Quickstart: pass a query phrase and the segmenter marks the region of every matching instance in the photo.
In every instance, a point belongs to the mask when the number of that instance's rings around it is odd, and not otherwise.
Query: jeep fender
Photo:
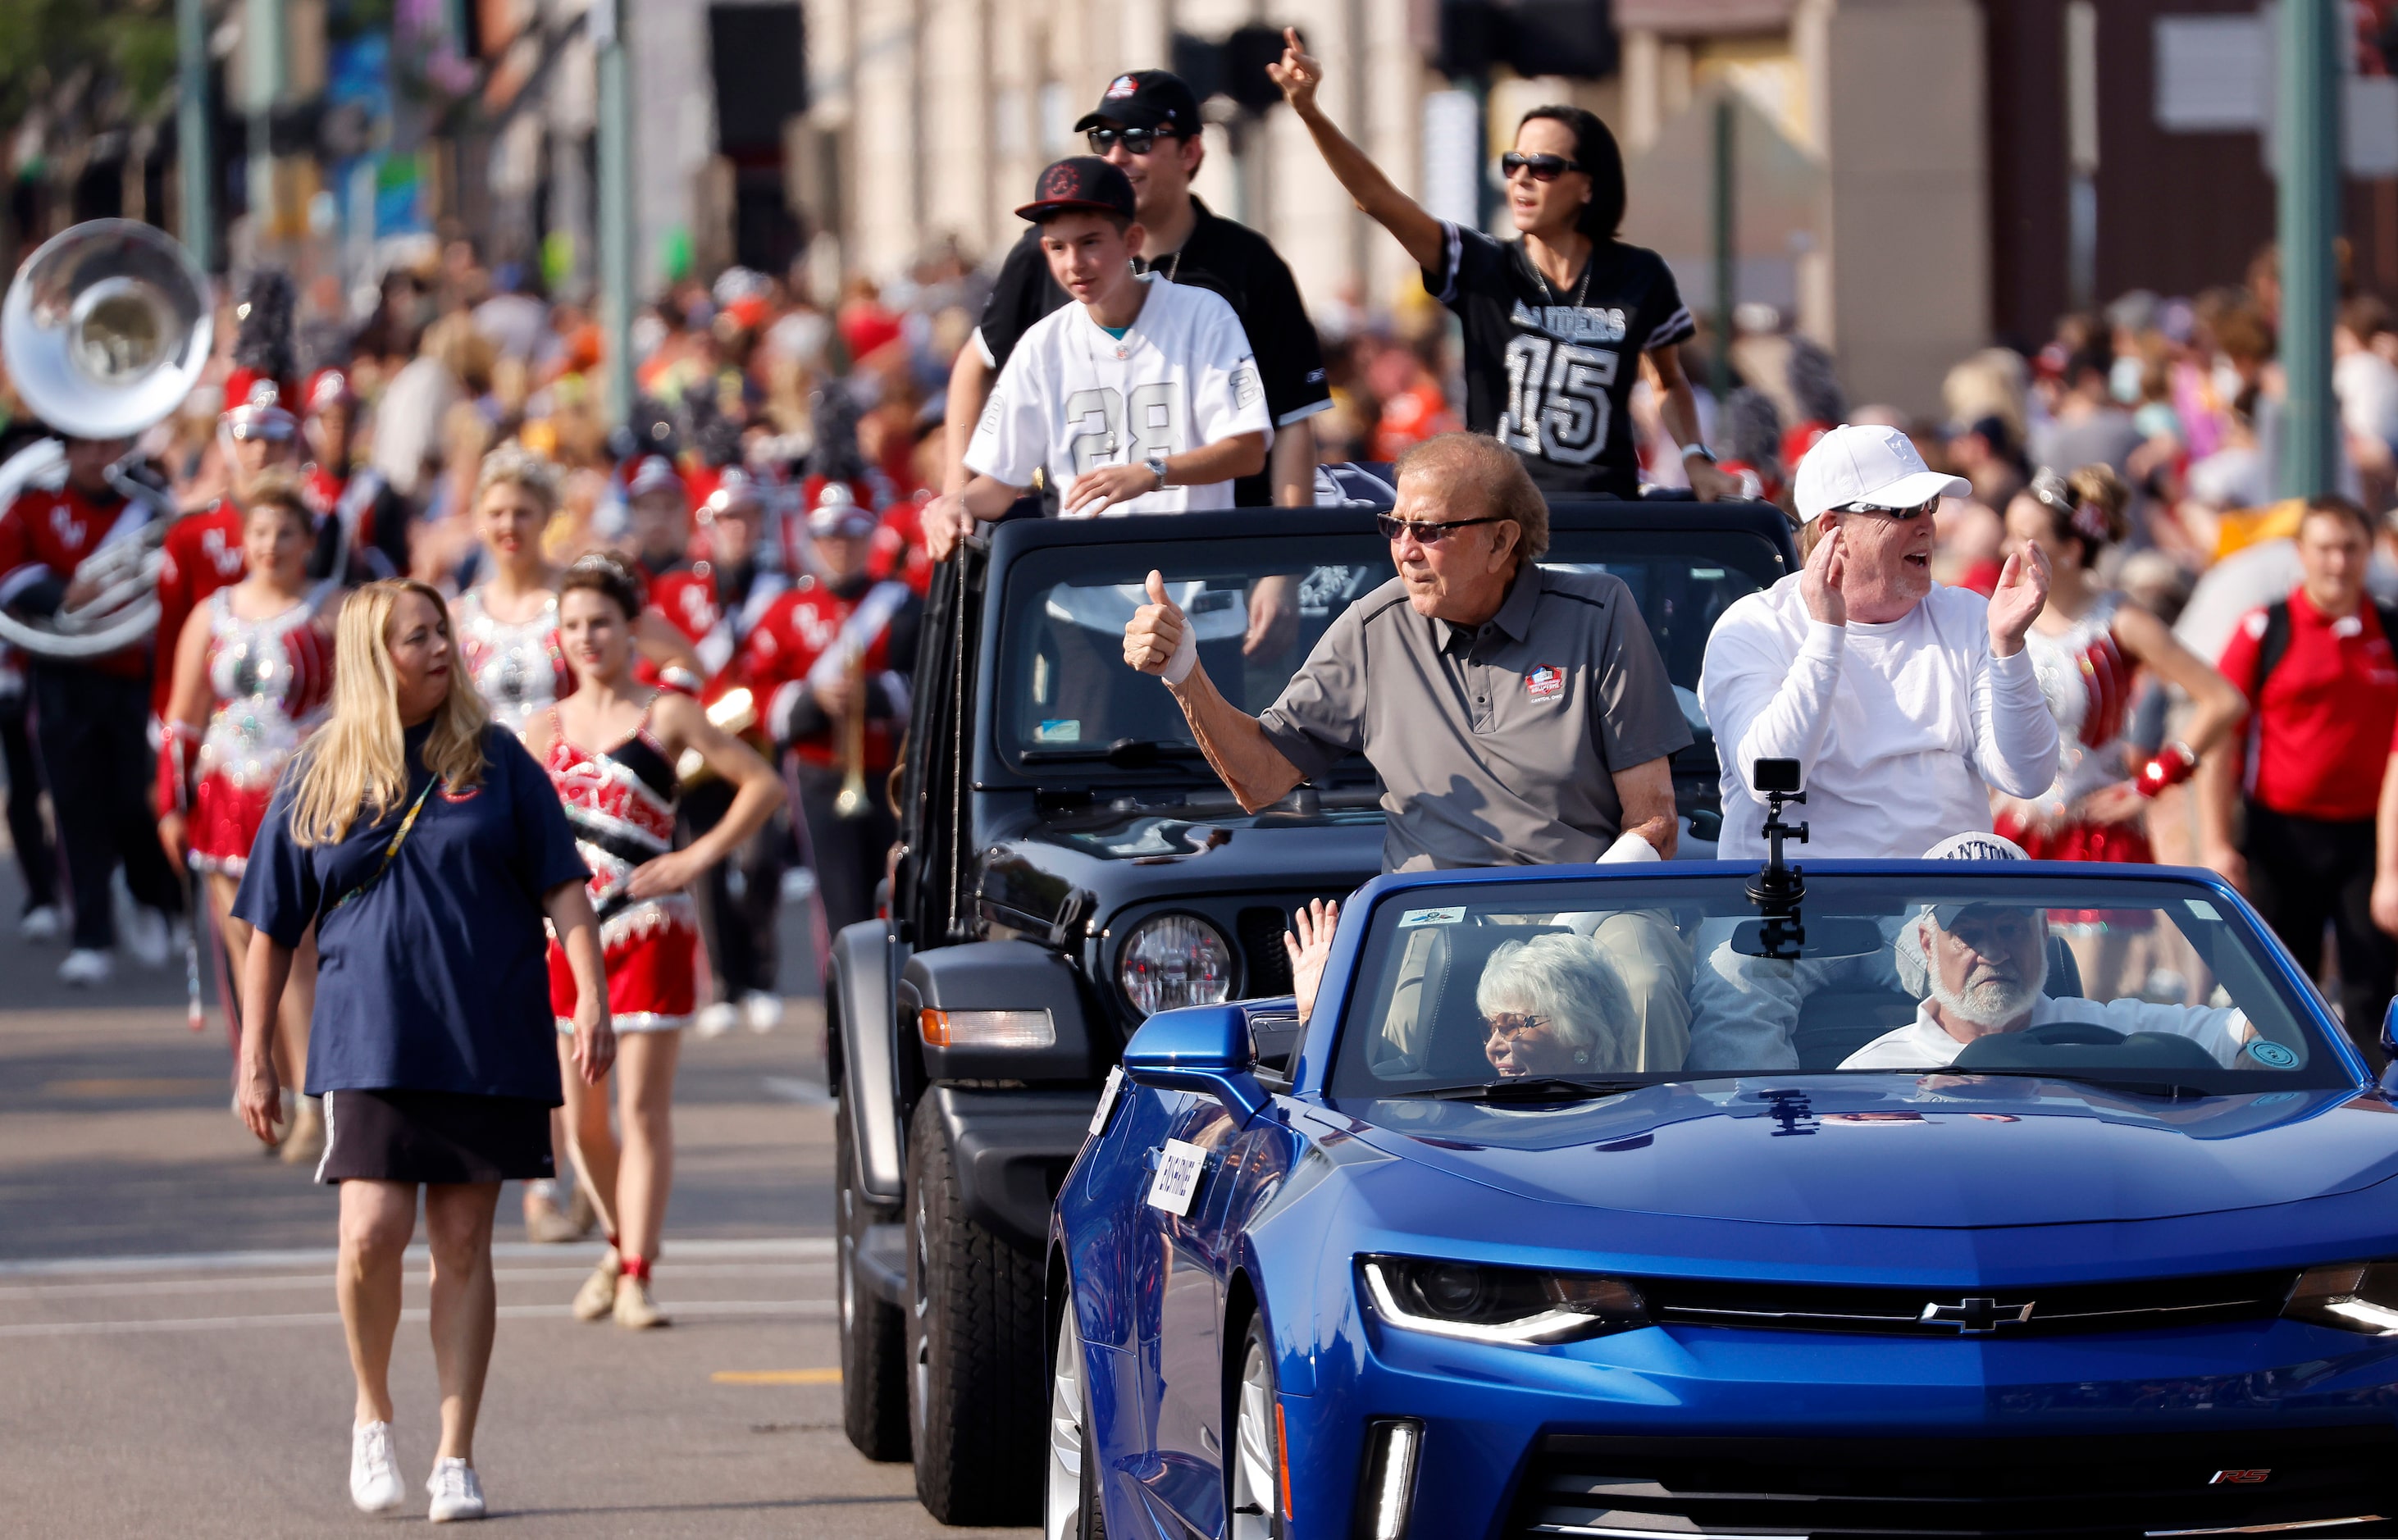
[[[836,1008],[832,1028],[839,1037],[830,1045],[840,1081],[832,1088],[848,1109],[855,1168],[861,1191],[876,1203],[896,1205],[903,1201],[906,1128],[897,1060],[897,1033],[903,1030],[895,1007],[895,987],[908,949],[894,940],[884,920],[862,921],[843,928],[831,941],[829,993]],[[904,1028],[913,1040],[913,1017]]]

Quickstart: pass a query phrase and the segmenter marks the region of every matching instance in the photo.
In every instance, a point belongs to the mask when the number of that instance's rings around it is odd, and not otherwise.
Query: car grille
[[[1556,1535],[1834,1536],[2149,1536],[2374,1517],[2390,1512],[2389,1472],[2398,1468],[2398,1437],[2386,1425],[2243,1433],[1966,1439],[1646,1439],[1551,1434],[1538,1442],[1507,1531],[1510,1540]],[[2386,1525],[2299,1533],[2384,1534]]]
[[[1661,1323],[1933,1337],[2048,1335],[2077,1332],[2130,1331],[2273,1317],[2284,1304],[2296,1274],[2278,1271],[2049,1287],[1928,1290],[1644,1278],[1637,1281],[1653,1319]]]

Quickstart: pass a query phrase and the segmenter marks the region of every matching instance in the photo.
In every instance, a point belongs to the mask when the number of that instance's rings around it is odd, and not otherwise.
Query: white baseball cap
[[[1802,521],[1810,522],[1825,511],[1858,506],[1884,508],[1918,507],[1937,496],[1969,495],[1972,485],[1964,479],[1931,471],[1904,432],[1886,426],[1843,425],[1824,434],[1800,461],[1793,484],[1794,502]]]

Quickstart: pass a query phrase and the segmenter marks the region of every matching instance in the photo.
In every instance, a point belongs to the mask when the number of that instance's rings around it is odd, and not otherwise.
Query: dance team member
[[[159,837],[169,857],[204,874],[209,908],[233,958],[248,955],[251,926],[232,915],[233,901],[276,783],[290,760],[322,720],[331,694],[331,611],[338,608],[339,584],[330,579],[311,583],[306,571],[318,526],[297,478],[287,472],[259,479],[245,506],[241,549],[247,574],[234,586],[215,590],[188,618],[174,646],[158,764]],[[315,993],[317,962],[312,938],[302,938],[282,1003],[276,1043],[286,1083],[296,1087],[306,1079],[306,1042]],[[314,1162],[322,1148],[319,1109],[303,1101],[281,1151],[286,1163]]]
[[[605,1256],[573,1301],[576,1317],[592,1321],[613,1313],[618,1325],[636,1330],[667,1324],[648,1289],[672,1176],[671,1099],[680,1036],[696,1009],[698,928],[688,887],[755,833],[784,801],[782,786],[762,758],[711,723],[696,699],[644,685],[634,677],[633,627],[644,605],[640,581],[624,559],[602,551],[581,558],[563,574],[559,601],[561,642],[578,687],[531,723],[526,743],[548,772],[590,874],[587,893],[600,923],[611,1018],[621,1036],[616,1087],[623,1149],[611,1132],[607,1095],[596,1082],[574,1089],[568,1114],[584,1174],[617,1227]],[[735,791],[721,819],[687,847],[674,850],[679,761],[692,750]],[[573,1057],[579,993],[588,987],[562,948],[551,949],[551,994],[565,1059]]]
[[[388,1512],[405,1500],[393,1442],[389,1361],[402,1307],[402,1271],[421,1195],[431,1257],[429,1316],[440,1395],[440,1442],[428,1486],[433,1521],[480,1519],[486,1509],[472,1448],[495,1330],[492,1221],[502,1182],[550,1175],[548,1110],[560,1101],[559,1063],[547,993],[543,919],[553,925],[580,985],[572,1068],[587,1084],[603,1078],[614,1053],[598,931],[571,830],[543,771],[465,685],[440,594],[423,583],[397,580],[367,585],[345,604],[338,627],[333,714],[294,758],[263,821],[234,910],[255,931],[244,964],[237,1099],[246,1124],[264,1141],[281,1114],[280,1083],[268,1044],[298,947],[313,926],[323,963],[309,1047],[307,1090],[325,1097],[328,1143],[317,1178],[340,1188],[337,1290],[357,1388],[350,1495],[362,1512]]]

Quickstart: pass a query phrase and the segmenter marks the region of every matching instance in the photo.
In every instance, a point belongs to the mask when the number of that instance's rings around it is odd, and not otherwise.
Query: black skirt
[[[391,1089],[335,1089],[323,1097],[327,1140],[316,1180],[323,1184],[357,1180],[428,1183],[473,1183],[555,1177],[548,1105],[531,1100],[442,1092]]]

